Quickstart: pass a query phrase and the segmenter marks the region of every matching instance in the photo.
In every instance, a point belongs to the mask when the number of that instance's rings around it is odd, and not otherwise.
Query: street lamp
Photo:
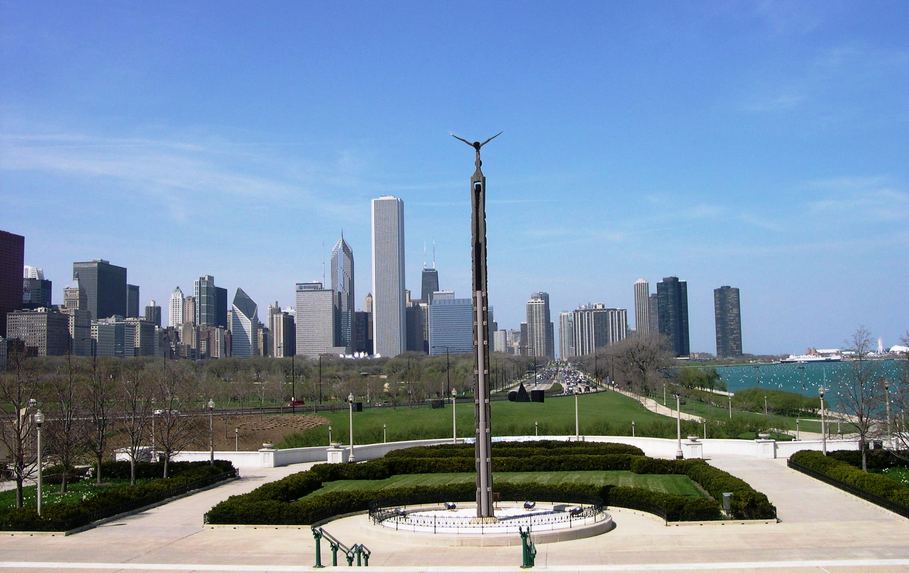
[[[235,451],[239,451],[239,428],[235,426]]]
[[[796,423],[796,441],[800,440],[800,420],[801,419],[797,418]]]
[[[383,443],[387,443],[387,426],[384,422],[383,425]]]
[[[446,352],[446,379],[447,377],[446,386],[446,393],[450,393],[451,384],[450,381],[450,365],[449,346],[441,345],[433,345],[432,347],[433,349],[440,348],[444,348]]]
[[[208,402],[209,416],[209,435],[210,457],[210,464],[214,465],[214,456],[213,433],[213,409],[215,405],[214,401],[210,398]]]
[[[825,389],[822,385],[818,389],[820,398],[821,416],[822,444],[822,451],[825,456],[827,452],[826,443],[825,409],[824,411],[824,397]]]
[[[44,416],[39,408],[34,415],[34,420],[37,430],[37,467],[38,471],[37,484],[37,513],[40,518],[42,511],[42,487],[43,483],[42,466],[42,452],[41,431],[44,420]]]
[[[635,429],[636,425],[634,420],[632,420],[631,425],[632,433],[632,437],[635,437],[636,435],[636,431]]]
[[[579,442],[579,420],[578,397],[578,388],[576,384],[574,392],[575,412],[575,440]]]
[[[732,419],[732,399],[734,395],[733,393],[729,393],[728,396],[728,413],[729,419]]]
[[[329,446],[331,446],[332,442],[332,427],[330,424],[328,427],[328,436]]]
[[[538,421],[536,421],[534,422],[535,430],[535,436],[537,437],[539,436],[538,429]]]
[[[889,386],[889,381],[885,379],[883,383],[885,391],[885,406],[887,441],[888,447],[892,448],[891,417],[890,409]]]
[[[353,403],[354,397],[351,392],[348,397],[349,407],[349,423],[350,445],[350,449],[349,462],[355,462],[354,449],[353,424]]]
[[[767,396],[765,393],[764,398],[764,412],[765,416],[768,416],[768,403]]]
[[[457,393],[456,389],[451,389],[452,413],[453,435],[453,443],[455,444],[457,443],[456,432],[456,397]]]
[[[680,403],[680,395],[677,393],[674,395],[676,399],[677,426],[677,446],[676,459],[683,459],[683,453],[681,447],[681,427],[680,420],[681,422]]]

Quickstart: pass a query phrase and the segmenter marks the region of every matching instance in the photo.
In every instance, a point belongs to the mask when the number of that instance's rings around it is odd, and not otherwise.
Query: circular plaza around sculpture
[[[410,541],[444,542],[449,545],[470,546],[503,546],[520,544],[519,531],[530,529],[535,543],[550,543],[592,537],[610,531],[615,527],[612,517],[603,506],[545,502],[498,502],[495,509],[495,518],[477,518],[476,503],[429,504],[403,507],[387,507],[370,510],[369,517],[371,524],[380,530],[392,534],[408,534]]]

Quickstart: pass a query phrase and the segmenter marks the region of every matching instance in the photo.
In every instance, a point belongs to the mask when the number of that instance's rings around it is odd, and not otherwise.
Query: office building
[[[430,307],[419,301],[410,301],[406,306],[405,312],[406,328],[406,351],[411,352],[426,352],[428,349],[428,332],[424,331],[424,326],[427,322],[424,312]]]
[[[221,358],[229,356],[229,332],[224,328],[213,326],[206,326],[204,327],[193,327],[198,333],[197,341],[199,357],[213,359]]]
[[[508,331],[506,330],[496,330],[493,334],[493,352],[510,353]]]
[[[338,321],[337,320],[338,293],[332,289],[325,288],[321,282],[296,283],[296,355],[314,358],[324,354],[344,354],[347,348],[336,346]]]
[[[440,290],[438,272],[434,264],[432,268],[423,268],[421,275],[421,301],[431,305],[433,293]]]
[[[124,333],[128,337],[131,335],[133,350],[133,356],[154,356],[158,354],[158,341],[156,325],[152,322],[137,318],[127,318],[125,321],[127,325]],[[129,337],[124,341],[129,343]]]
[[[213,276],[205,275],[200,277],[194,283],[195,311],[194,315],[195,323],[200,326],[215,326],[226,327],[226,317],[227,293],[226,289],[220,288],[215,285]]]
[[[153,298],[145,308],[144,319],[159,328],[162,326],[162,311],[161,307],[157,305],[155,300]]]
[[[355,311],[355,336],[354,353],[364,353],[370,356],[373,352],[371,335],[372,331],[371,326],[370,313],[363,311]]]
[[[577,356],[575,336],[575,323],[573,311],[560,312],[560,327],[559,331],[560,343],[560,359],[566,360]]]
[[[175,328],[179,327],[183,322],[184,310],[184,298],[183,293],[179,286],[177,286],[172,293],[169,302],[168,325]]]
[[[672,350],[675,356],[689,356],[689,336],[687,290],[687,283],[673,276],[665,278],[657,284],[659,327],[659,333],[668,338]]]
[[[294,316],[291,312],[282,310],[276,300],[274,305],[269,305],[269,328],[271,332],[272,352],[272,356],[279,358],[285,357],[294,356],[296,352],[296,326]]]
[[[193,296],[185,296],[183,304],[183,315],[182,324],[196,325],[197,307],[197,299]]]
[[[433,298],[433,303],[429,305],[430,323],[429,347],[431,355],[444,355],[447,351],[451,354],[473,352],[473,306],[472,299],[441,299]]]
[[[246,358],[258,356],[258,329],[257,304],[239,287],[235,294],[231,311],[232,320],[231,325],[231,353],[232,357]]]
[[[216,297],[215,318],[215,326],[224,329],[228,328],[227,310],[228,293],[227,288],[216,287],[214,288]]]
[[[627,309],[611,308],[607,308],[607,345],[614,344],[626,339],[628,334],[627,315]]]
[[[67,354],[70,348],[69,325],[69,318],[57,311],[46,308],[41,308],[37,310],[18,310],[10,312],[6,315],[7,331],[7,339],[12,340],[18,340],[24,343],[26,354],[41,356],[59,356]]]
[[[740,293],[738,288],[723,286],[714,290],[715,316],[716,340],[716,348],[717,356],[722,358],[731,357],[737,357],[742,355],[741,313],[740,304]]]
[[[343,235],[331,250],[331,287],[337,294],[337,319],[339,324],[334,345],[346,348],[346,353],[353,353],[355,330],[354,316],[355,310],[354,265],[354,258],[351,246],[344,240]]]
[[[105,260],[93,260],[73,263],[73,278],[78,279],[81,287],[85,292],[87,303],[87,308],[91,313],[93,321],[102,318],[108,318],[116,315],[125,316],[127,312],[127,268],[114,265]]]
[[[649,313],[649,322],[648,335],[653,336],[659,335],[659,297],[655,292],[649,295],[648,311]]]
[[[608,327],[608,310],[604,304],[588,304],[573,311],[574,319],[574,332],[575,356],[585,356],[594,354],[597,350],[606,346],[609,342]]]
[[[48,308],[52,306],[52,281],[44,279],[43,269],[29,266],[25,266],[22,282],[22,296],[21,307],[24,309],[35,309],[44,307]]]
[[[64,307],[70,309],[75,309],[88,311],[88,307],[87,298],[84,289],[81,288],[78,279],[73,279],[72,283],[64,289]]]
[[[397,197],[385,196],[372,201],[372,284],[373,306],[373,339],[376,354],[386,357],[392,357],[404,352],[406,342],[404,294],[405,283],[404,230],[404,214],[403,201]]]
[[[0,337],[5,337],[7,333],[7,313],[11,312],[20,308],[23,300],[23,285],[22,276],[24,265],[24,237],[0,229]]]
[[[127,284],[127,307],[126,318],[138,318],[139,316],[140,296],[139,291],[139,286],[130,284]]]
[[[640,278],[634,284],[635,323],[635,330],[638,335],[645,336],[649,335],[650,331],[650,302],[649,283],[646,279]]]
[[[72,354],[78,356],[90,356],[92,352],[93,342],[91,335],[91,317],[88,310],[76,308],[70,308],[65,306],[59,311],[68,318],[68,329]]]
[[[554,331],[550,316],[549,295],[544,292],[532,293],[526,307],[529,354],[539,358],[554,359]]]

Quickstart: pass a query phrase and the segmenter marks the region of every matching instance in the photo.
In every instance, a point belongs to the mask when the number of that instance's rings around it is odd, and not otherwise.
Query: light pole
[[[667,404],[667,390],[666,383],[663,383],[663,405],[666,406]]]
[[[885,406],[887,441],[888,447],[892,448],[891,417],[890,409],[889,386],[889,381],[885,379],[883,383],[885,391]]]
[[[433,348],[444,348],[446,352],[446,394],[450,394],[451,390],[450,375],[450,364],[449,347],[444,345],[433,345],[432,349]]]
[[[44,420],[44,416],[39,408],[34,415],[34,420],[37,430],[37,468],[38,472],[37,483],[37,513],[40,518],[42,512],[42,488],[43,482],[42,465],[42,448],[41,433]]]
[[[707,437],[707,421],[706,418],[703,422],[704,428],[704,438],[706,441]]]
[[[351,392],[348,397],[349,407],[349,423],[350,445],[350,453],[348,461],[351,462],[355,462],[354,449],[353,424],[353,403],[354,397]]]
[[[767,396],[765,393],[764,398],[764,412],[765,416],[768,416],[768,405]]]
[[[332,442],[332,427],[330,424],[328,427],[328,436],[329,446],[331,446]]]
[[[213,409],[215,405],[214,401],[210,398],[208,402],[209,416],[209,435],[210,457],[210,464],[213,465],[214,463],[214,456],[213,433]]]
[[[796,423],[796,441],[800,440],[800,420],[801,419],[797,418]]]
[[[579,442],[579,418],[578,399],[578,395],[577,386],[575,386],[574,398],[575,406],[575,440]]]
[[[728,396],[728,415],[729,419],[732,419],[732,399],[734,395],[733,393],[729,393]]]
[[[538,422],[536,421],[534,422],[535,432],[535,436],[537,437],[539,436],[538,429]]]
[[[235,451],[239,451],[239,428],[235,426]]]
[[[631,425],[632,433],[632,437],[635,437],[636,435],[636,431],[635,429],[636,425],[634,420],[632,420]]]
[[[683,453],[681,447],[681,427],[680,420],[681,422],[680,409],[680,396],[677,392],[675,395],[676,401],[677,425],[677,446],[676,459],[683,459]]]
[[[825,409],[824,411],[824,397],[825,389],[822,385],[818,389],[820,398],[821,416],[822,444],[822,451],[825,456],[827,452],[826,443]]]
[[[387,443],[387,426],[384,422],[383,425],[383,443]]]
[[[453,443],[455,444],[457,443],[456,432],[456,395],[457,393],[455,389],[451,389],[452,413],[453,435]]]

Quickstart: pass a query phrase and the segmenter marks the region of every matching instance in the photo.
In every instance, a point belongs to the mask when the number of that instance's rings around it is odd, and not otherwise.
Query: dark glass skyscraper
[[[126,318],[139,318],[139,286],[137,285],[127,284],[127,301]]]
[[[7,332],[7,313],[11,312],[20,308],[23,300],[24,237],[19,235],[0,230],[0,336],[5,337]]]
[[[85,292],[87,303],[87,308],[91,313],[91,320],[111,317],[115,315],[126,316],[127,312],[127,268],[110,264],[107,260],[95,260],[84,262],[73,262],[73,279],[78,278],[80,286]]]
[[[211,275],[200,276],[194,283],[194,295],[196,299],[196,304],[195,321],[200,326],[217,326],[217,295],[214,279]]]
[[[356,335],[355,330],[356,326],[354,318],[355,308],[354,267],[354,259],[352,249],[342,236],[331,251],[331,288],[337,295],[337,315],[338,327],[336,331],[336,337],[335,346],[346,348],[348,352],[353,352]]]
[[[667,277],[657,284],[659,327],[660,334],[668,338],[674,354],[678,356],[686,356],[690,355],[689,342],[688,308],[687,301],[687,283],[675,277]]]
[[[423,268],[421,279],[421,300],[431,305],[433,293],[440,290],[439,283],[438,270],[434,268]]]
[[[215,316],[216,317],[215,324],[216,326],[227,329],[228,327],[227,319],[228,293],[227,289],[215,286],[216,301]]]
[[[742,355],[741,316],[740,309],[740,294],[739,289],[728,286],[723,286],[714,290],[715,316],[716,340],[716,352],[718,357],[736,357]]]

